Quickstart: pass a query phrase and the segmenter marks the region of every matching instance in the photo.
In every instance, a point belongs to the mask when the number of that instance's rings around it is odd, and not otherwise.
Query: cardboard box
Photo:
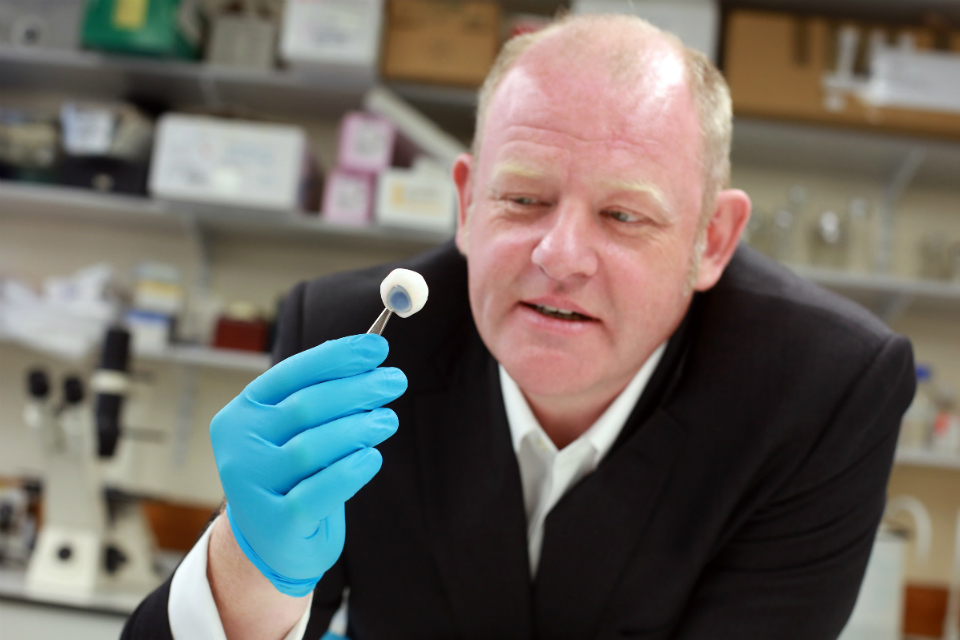
[[[43,48],[66,49],[76,49],[79,41],[81,20],[85,6],[84,0],[1,0],[0,5],[0,44]]]
[[[90,0],[83,23],[82,38],[84,47],[121,53],[194,59],[199,55],[203,29],[202,14],[196,0],[94,0]]]
[[[338,149],[338,164],[340,168],[362,172],[375,173],[390,167],[393,159],[396,136],[396,127],[387,119],[371,114],[360,112],[348,112],[341,122]]]
[[[387,25],[382,64],[382,75],[389,79],[473,86],[480,86],[499,51],[500,11],[498,4],[491,2],[455,2],[436,0],[391,0],[388,5]]]
[[[165,199],[275,210],[295,210],[302,206],[302,187],[308,174],[306,133],[299,127],[169,113],[159,119],[150,171],[149,188],[152,195]]]
[[[422,169],[405,169],[393,168],[380,173],[377,185],[376,218],[378,224],[444,233],[453,233],[456,225],[456,196],[452,180],[442,172]]]
[[[278,29],[278,25],[273,19],[265,18],[255,15],[231,15],[226,14],[213,17],[210,40],[207,47],[206,58],[210,63],[259,70],[267,70],[273,68]]]
[[[245,320],[222,317],[217,321],[213,346],[218,348],[233,349],[258,352],[262,352],[267,350],[269,335],[269,324],[264,320],[259,319]]]
[[[375,80],[383,18],[383,0],[286,0],[280,39],[281,58],[295,68],[307,71],[312,70],[346,72],[357,78]]]
[[[371,174],[358,173],[341,169],[337,169],[329,174],[326,181],[321,215],[323,219],[333,222],[361,226],[370,224],[375,192],[375,176]]]
[[[960,137],[960,115],[943,112],[871,106],[852,96],[839,99],[824,88],[823,77],[836,69],[840,29],[848,25],[860,30],[862,49],[867,47],[870,32],[882,28],[889,39],[896,39],[905,34],[912,38],[918,50],[932,49],[935,38],[932,30],[916,27],[892,28],[888,25],[867,24],[780,13],[737,10],[728,15],[724,72],[731,90],[735,114],[743,116],[775,117],[819,123],[849,125],[891,132],[941,136]],[[858,58],[864,55],[861,49]]]

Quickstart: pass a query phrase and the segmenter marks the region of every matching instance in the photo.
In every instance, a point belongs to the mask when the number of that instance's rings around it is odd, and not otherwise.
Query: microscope
[[[46,471],[43,484],[43,522],[27,568],[26,589],[33,593],[54,593],[81,598],[97,592],[148,592],[160,581],[154,566],[156,543],[138,501],[115,490],[107,490],[102,479],[102,465],[113,457],[122,433],[122,409],[131,387],[128,370],[130,334],[123,328],[110,328],[105,336],[100,365],[91,378],[90,387],[95,396],[93,413],[85,402],[83,384],[78,377],[64,379],[62,399],[57,404],[52,397],[49,378],[42,369],[29,372],[27,382],[28,401],[24,413],[24,419],[44,457]]]

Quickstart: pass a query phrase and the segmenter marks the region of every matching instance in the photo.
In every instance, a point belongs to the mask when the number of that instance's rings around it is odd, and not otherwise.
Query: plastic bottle
[[[917,389],[913,400],[903,417],[899,447],[903,449],[918,450],[928,450],[931,444],[930,439],[935,417],[937,413],[937,408],[932,396],[932,377],[930,367],[919,363],[916,367],[917,383]]]

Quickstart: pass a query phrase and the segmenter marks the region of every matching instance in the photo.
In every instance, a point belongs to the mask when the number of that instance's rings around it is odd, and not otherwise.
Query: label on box
[[[285,8],[281,48],[284,58],[294,62],[300,61],[320,63],[329,62],[373,65],[377,59],[382,8],[382,0],[287,0]]]
[[[173,114],[162,116],[159,124],[150,175],[150,191],[157,196],[175,199],[289,210],[297,208],[306,142],[304,131],[297,127]]]
[[[61,107],[61,119],[64,151],[72,155],[106,155],[111,150],[117,119],[114,110],[103,108],[82,108],[68,102]]]
[[[341,210],[365,213],[369,200],[369,195],[367,187],[363,181],[346,178],[338,181],[333,198],[336,209]]]
[[[382,224],[415,228],[443,232],[453,231],[455,224],[455,195],[453,186],[449,178],[437,176],[431,172],[418,172],[400,169],[392,169],[381,174],[377,190],[377,221]]]
[[[373,202],[373,182],[370,176],[354,174],[342,171],[335,171],[327,178],[326,189],[323,206],[323,218],[332,221],[353,224],[368,224]]]
[[[339,163],[341,167],[361,171],[375,172],[388,168],[391,164],[396,134],[393,125],[389,122],[380,118],[360,113],[350,113],[345,116],[342,126],[339,151]]]
[[[119,29],[135,31],[141,29],[146,22],[149,0],[114,0],[114,9],[112,18],[113,26]]]

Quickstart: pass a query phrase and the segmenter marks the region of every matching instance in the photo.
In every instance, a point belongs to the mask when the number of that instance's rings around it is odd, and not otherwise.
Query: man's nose
[[[592,216],[587,208],[570,203],[558,206],[549,220],[549,226],[533,252],[532,259],[549,278],[560,281],[579,276],[588,277],[597,273],[598,261],[596,250],[596,239],[597,231]]]

